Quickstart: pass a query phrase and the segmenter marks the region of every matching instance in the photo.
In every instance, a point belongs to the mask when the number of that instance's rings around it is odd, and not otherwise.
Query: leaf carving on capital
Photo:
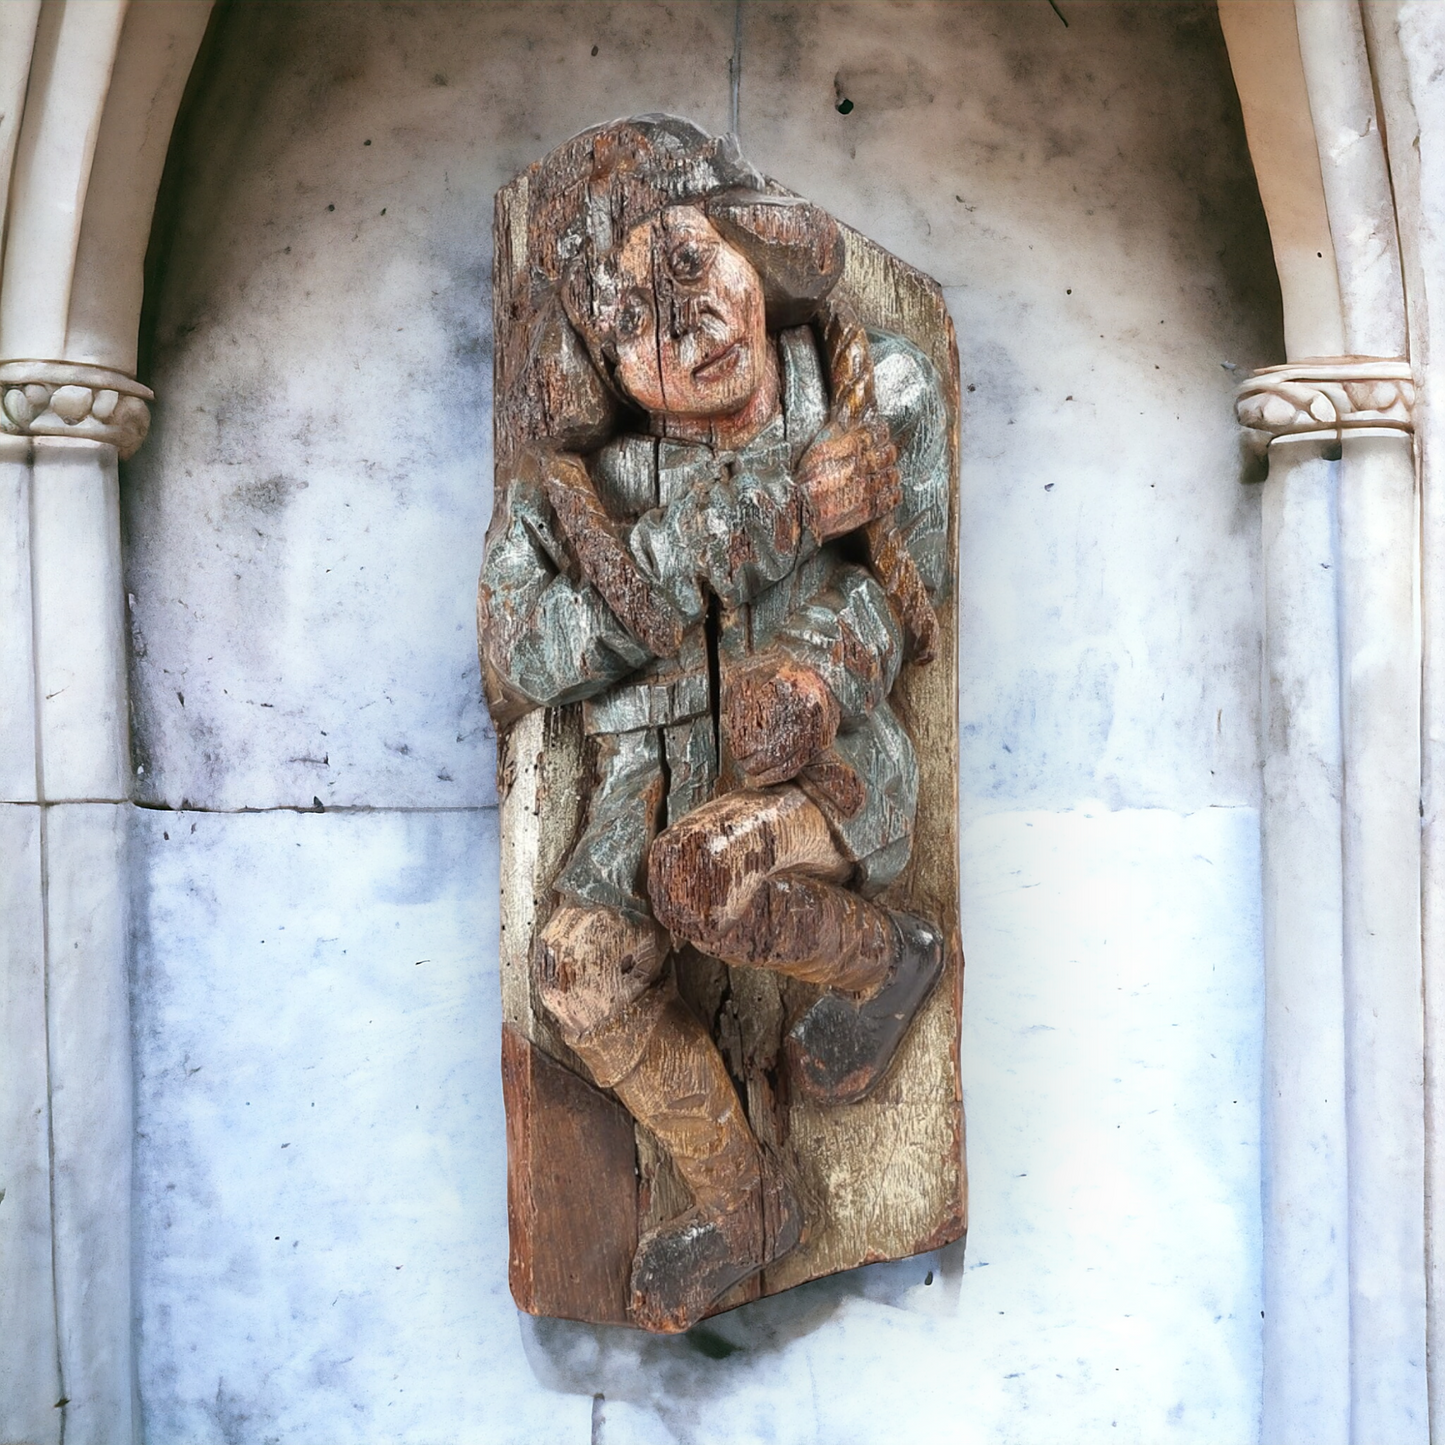
[[[14,361],[0,364],[0,431],[16,436],[77,438],[114,445],[122,461],[130,458],[145,440],[150,424],[149,404],[154,394],[132,378],[104,368],[78,364],[37,361]]]
[[[1240,386],[1236,402],[1238,419],[1262,450],[1278,438],[1290,436],[1337,436],[1345,431],[1372,428],[1412,433],[1415,386],[1409,362],[1403,360],[1353,357],[1306,361],[1261,369]]]

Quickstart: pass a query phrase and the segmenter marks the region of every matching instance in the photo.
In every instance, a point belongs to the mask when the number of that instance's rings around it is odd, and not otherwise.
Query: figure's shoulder
[[[897,432],[940,416],[944,407],[942,379],[933,363],[919,347],[905,336],[870,327],[867,332],[874,371],[876,400],[880,410]]]

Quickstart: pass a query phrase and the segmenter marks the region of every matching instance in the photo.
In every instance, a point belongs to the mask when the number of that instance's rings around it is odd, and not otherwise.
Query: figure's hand
[[[891,512],[902,500],[896,452],[887,424],[875,415],[848,428],[829,422],[799,461],[798,478],[802,493],[804,522],[821,543],[839,537]]]
[[[724,680],[721,707],[721,725],[726,743],[740,771],[751,785],[766,786],[790,780],[832,743],[840,721],[838,704],[818,674],[786,657],[775,655],[729,671]]]

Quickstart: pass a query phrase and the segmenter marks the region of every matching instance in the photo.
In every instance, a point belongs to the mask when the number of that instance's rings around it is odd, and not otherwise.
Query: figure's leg
[[[788,1050],[799,1086],[821,1102],[838,1103],[860,1099],[880,1081],[916,1013],[941,973],[943,953],[938,932],[912,915],[893,912],[842,885],[854,868],[838,848],[823,812],[795,786],[733,792],[702,806],[659,835],[650,851],[649,888],[656,917],[670,932],[731,965],[763,967],[832,989],[790,1032]]]
[[[841,885],[854,866],[839,850],[821,810],[794,786],[735,791],[701,806],[662,833],[651,846],[648,887],[657,919],[668,931],[730,965],[766,967],[810,982],[857,994],[871,993],[885,980],[892,962],[893,942],[889,911]]]
[[[600,1086],[612,1088],[631,1113],[656,1136],[694,1197],[693,1208],[646,1236],[639,1245],[632,1276],[632,1314],[643,1328],[671,1333],[691,1327],[718,1297],[791,1249],[801,1236],[798,1207],[776,1167],[766,1159],[750,1127],[714,1040],[677,995],[670,977],[663,977],[667,943],[655,922],[631,920],[609,910],[563,904],[540,935],[541,997],[567,1042],[582,1059]]]

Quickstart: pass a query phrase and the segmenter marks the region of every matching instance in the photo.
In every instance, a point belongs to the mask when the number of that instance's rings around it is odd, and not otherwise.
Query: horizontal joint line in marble
[[[260,815],[275,813],[318,814],[427,814],[497,812],[498,803],[484,803],[472,805],[367,805],[363,804],[285,805],[266,807],[219,808],[193,805],[175,806],[165,802],[130,800],[137,807],[145,810],[178,814],[201,814],[231,816]]]
[[[1236,404],[1239,422],[1250,431],[1261,451],[1277,438],[1310,435],[1334,436],[1366,428],[1412,433],[1415,386],[1409,361],[1398,359],[1359,357],[1317,358],[1259,370],[1239,387]]]
[[[40,360],[15,360],[0,363],[0,430],[18,436],[76,438],[114,445],[122,459],[129,459],[144,441],[150,426],[149,402],[154,400],[153,391],[122,373],[86,364]]]
[[[22,798],[0,798],[0,806],[54,807],[99,804],[113,806],[130,802],[130,798],[114,796],[103,797],[93,796],[84,797],[53,797],[20,799]]]

